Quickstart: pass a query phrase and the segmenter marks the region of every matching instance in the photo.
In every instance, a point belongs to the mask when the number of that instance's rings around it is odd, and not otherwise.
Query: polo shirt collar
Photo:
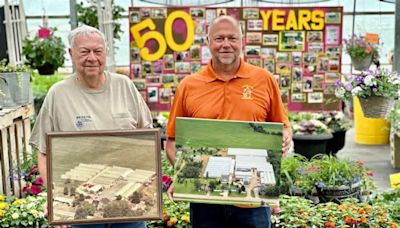
[[[237,72],[236,73],[234,78],[249,78],[250,76],[248,73],[250,69],[248,64],[244,62],[243,58],[240,58],[240,66]],[[214,71],[212,67],[211,60],[210,60],[207,65],[207,66],[204,71],[204,75],[206,78],[206,83],[211,82],[219,79],[218,76],[218,74]]]

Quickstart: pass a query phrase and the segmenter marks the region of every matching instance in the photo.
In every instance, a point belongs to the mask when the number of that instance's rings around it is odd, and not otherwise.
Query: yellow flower
[[[26,203],[26,199],[16,199],[12,204],[12,205],[17,206],[18,206],[22,205]]]
[[[2,210],[0,210],[0,217],[3,217],[4,215],[4,211]]]
[[[188,215],[183,215],[181,218],[181,220],[186,222],[189,223],[190,221],[190,219]]]
[[[0,201],[4,201],[5,200],[5,196],[1,194],[0,195]]]
[[[0,202],[0,210],[4,209],[8,209],[8,204],[5,202]]]

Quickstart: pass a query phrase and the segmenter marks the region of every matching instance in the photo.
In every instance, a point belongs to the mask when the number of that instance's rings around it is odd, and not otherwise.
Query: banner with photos
[[[130,33],[130,76],[147,102],[152,111],[168,111],[177,85],[186,76],[196,72],[209,61],[211,55],[206,42],[208,25],[216,17],[222,15],[231,15],[239,20],[242,28],[244,39],[244,50],[243,57],[246,62],[264,68],[272,73],[280,87],[282,100],[290,111],[308,111],[335,110],[339,108],[339,102],[333,101],[336,80],[340,79],[341,67],[341,48],[343,7],[337,7],[251,7],[233,8],[199,7],[131,7],[129,11]]]

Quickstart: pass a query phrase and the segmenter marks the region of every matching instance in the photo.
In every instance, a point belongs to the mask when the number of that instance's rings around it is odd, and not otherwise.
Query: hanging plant
[[[97,1],[93,0],[86,0],[85,4],[82,0],[79,4],[76,4],[76,8],[78,20],[80,24],[85,24],[94,27],[99,28],[97,13]],[[123,32],[121,28],[121,24],[119,21],[122,17],[122,12],[123,14],[126,10],[122,7],[118,5],[114,4],[114,0],[112,0],[111,4],[112,6],[112,19],[114,23],[113,36],[114,38],[119,40],[121,37],[122,32]]]

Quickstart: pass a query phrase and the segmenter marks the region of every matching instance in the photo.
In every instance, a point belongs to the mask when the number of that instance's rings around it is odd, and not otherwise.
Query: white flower
[[[44,212],[40,211],[42,212],[39,212],[39,218],[44,218],[45,216]]]
[[[356,87],[351,90],[352,95],[356,96],[362,94],[363,89],[359,86]]]
[[[346,91],[345,90],[343,87],[336,87],[335,90],[335,96],[339,98],[343,98],[345,94]]]
[[[375,77],[371,75],[367,75],[364,79],[364,81],[365,85],[370,86],[378,85],[377,84]]]
[[[14,219],[18,219],[19,218],[19,214],[16,212],[14,213],[10,216]]]

